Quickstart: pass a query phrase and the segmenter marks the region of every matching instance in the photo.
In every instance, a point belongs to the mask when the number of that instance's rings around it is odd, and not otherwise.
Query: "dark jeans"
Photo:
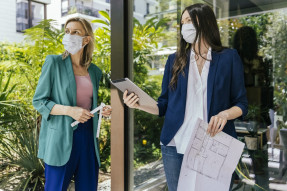
[[[162,145],[161,147],[163,163],[164,165],[165,174],[169,191],[177,191],[178,181],[180,173],[181,166],[184,154],[178,154],[176,150],[176,147],[170,146],[166,146]]]

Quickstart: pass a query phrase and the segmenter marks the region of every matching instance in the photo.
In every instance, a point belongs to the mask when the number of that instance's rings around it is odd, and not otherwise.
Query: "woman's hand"
[[[137,108],[139,107],[138,100],[139,102],[139,97],[133,93],[129,94],[131,95],[127,95],[128,93],[128,91],[126,90],[123,95],[123,98],[124,102],[128,107],[133,108]]]
[[[102,114],[104,117],[110,117],[110,116],[112,112],[112,107],[110,105],[106,105],[103,109]]]
[[[68,115],[77,121],[82,122],[80,123],[85,123],[87,121],[92,117],[94,117],[94,115],[89,112],[91,111],[82,108],[80,107],[70,107]]]
[[[218,133],[222,131],[227,122],[228,118],[228,113],[225,111],[223,111],[218,114],[214,116],[212,116],[208,126],[207,133],[209,133],[212,137],[216,135]]]

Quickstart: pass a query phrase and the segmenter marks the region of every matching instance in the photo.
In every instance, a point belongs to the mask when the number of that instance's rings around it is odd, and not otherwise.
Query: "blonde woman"
[[[96,137],[98,118],[88,112],[97,106],[97,98],[100,80],[102,74],[100,69],[95,65],[91,63],[94,46],[94,37],[92,28],[90,23],[84,19],[79,17],[69,19],[65,25],[65,33],[62,42],[66,51],[61,55],[48,55],[42,68],[42,72],[33,99],[33,106],[39,111],[42,116],[41,130],[40,133],[38,157],[44,160],[45,164],[45,176],[46,180],[45,187],[45,191],[59,191],[66,190],[72,178],[74,177],[76,190],[87,190],[91,191],[97,190],[98,174],[100,163],[98,141]],[[104,107],[103,115],[107,117],[111,115],[111,106]],[[71,123],[77,120],[80,124],[71,128]]]

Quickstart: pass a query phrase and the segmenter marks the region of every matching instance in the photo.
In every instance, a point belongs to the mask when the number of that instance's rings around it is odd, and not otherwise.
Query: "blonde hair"
[[[70,22],[77,22],[81,23],[85,31],[85,36],[90,36],[91,38],[88,44],[84,47],[83,52],[81,56],[81,60],[80,65],[87,68],[90,66],[92,59],[94,48],[94,35],[92,27],[90,23],[90,22],[83,18],[79,17],[74,17],[69,19],[68,19],[65,24],[64,28],[66,28],[67,24]],[[66,51],[62,54],[62,58],[65,59],[69,56],[70,52]]]

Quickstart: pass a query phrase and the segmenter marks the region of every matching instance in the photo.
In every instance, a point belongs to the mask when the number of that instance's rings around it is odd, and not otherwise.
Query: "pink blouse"
[[[77,90],[77,106],[85,109],[90,110],[92,105],[93,92],[93,88],[91,80],[89,75],[85,76],[79,76],[75,75],[76,84]]]

